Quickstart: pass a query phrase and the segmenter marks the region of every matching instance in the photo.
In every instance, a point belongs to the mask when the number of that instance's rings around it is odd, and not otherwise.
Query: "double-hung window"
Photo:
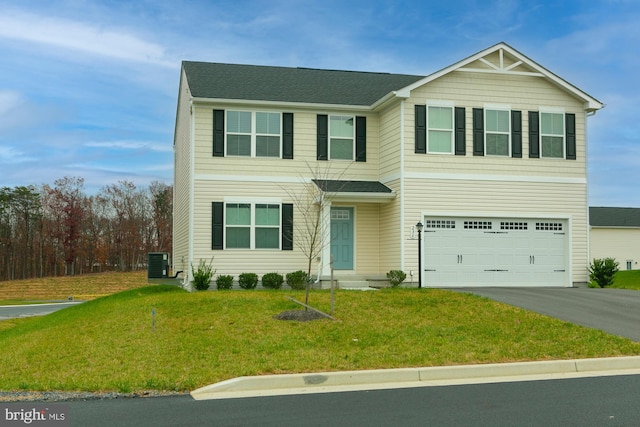
[[[281,224],[280,204],[258,203],[226,203],[225,208],[225,247],[228,249],[280,249]]]
[[[354,116],[333,115],[329,117],[329,138],[330,142],[329,147],[329,158],[333,160],[354,160],[355,132]]]
[[[266,112],[232,111],[230,110],[226,112],[226,155],[231,156],[264,157],[280,157],[281,137],[282,137],[281,124],[281,113]]]
[[[564,158],[565,135],[564,126],[564,113],[544,112],[540,112],[540,129],[541,151],[542,157],[553,158]]]
[[[429,105],[427,111],[427,153],[440,153],[453,154],[453,126],[454,122],[453,117],[453,106],[447,106]]]
[[[485,108],[485,151],[486,155],[505,156],[510,156],[510,136],[511,132],[510,117],[510,109],[497,109]]]

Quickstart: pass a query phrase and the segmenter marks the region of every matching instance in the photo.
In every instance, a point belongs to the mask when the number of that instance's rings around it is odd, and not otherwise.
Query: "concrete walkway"
[[[616,335],[625,337],[640,343],[640,291],[619,289],[577,288],[495,288],[462,288],[454,290],[474,294],[580,325],[601,330]]]

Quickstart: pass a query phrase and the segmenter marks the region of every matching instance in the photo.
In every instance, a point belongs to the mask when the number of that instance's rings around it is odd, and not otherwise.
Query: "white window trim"
[[[282,123],[282,112],[278,111],[260,110],[234,109],[225,110],[225,123],[224,155],[227,157],[246,158],[275,159],[282,159],[283,128]],[[250,156],[243,156],[228,154],[227,149],[228,143],[227,136],[229,135],[228,126],[228,112],[246,112],[251,113],[251,152]],[[267,134],[257,133],[257,124],[256,117],[257,113],[262,113],[279,114],[280,131],[279,136],[280,140],[279,145],[279,156],[257,156],[256,152],[257,136],[275,136],[275,134]],[[245,133],[231,133],[233,134],[248,135]]]
[[[485,156],[496,157],[512,157],[512,137],[511,106],[503,104],[486,104],[483,109],[484,115],[483,119],[484,121],[484,152]],[[487,129],[487,121],[486,119],[488,110],[497,111],[506,111],[508,115],[509,128],[507,132],[489,132]],[[487,154],[487,133],[496,134],[507,134],[508,138],[508,154],[504,155],[496,154]]]
[[[256,248],[255,234],[256,228],[277,228],[279,237],[282,235],[282,201],[278,198],[256,198],[248,200],[246,198],[232,197],[225,197],[223,207],[225,215],[224,214],[223,237],[223,250],[228,250],[232,251],[237,250],[247,250],[270,251],[282,250],[282,242],[280,238],[278,240],[278,248]],[[250,205],[250,224],[248,225],[250,229],[250,244],[249,248],[227,248],[227,227],[236,227],[233,225],[229,226],[227,223],[227,217],[226,212],[227,204],[246,204]],[[263,204],[278,205],[280,214],[278,221],[278,226],[256,226],[255,209],[258,204]],[[247,225],[242,225],[241,227],[247,227]]]
[[[455,105],[452,101],[436,100],[429,100],[426,104],[426,149],[428,154],[441,155],[453,155],[455,151]],[[450,130],[451,134],[450,143],[450,152],[434,152],[429,150],[429,131],[432,130],[429,126],[429,107],[442,107],[451,109],[452,126]],[[450,131],[447,129],[433,128],[433,130],[440,131]]]
[[[356,129],[356,116],[349,114],[339,114],[335,113],[333,114],[328,114],[328,127],[327,156],[328,160],[339,161],[346,161],[351,162],[355,160]],[[334,139],[347,140],[348,138],[344,137],[340,137],[332,138],[331,133],[331,117],[350,117],[353,121],[353,133],[351,138],[352,146],[351,159],[331,159],[331,140]]]
[[[538,132],[539,130],[540,150],[539,148],[540,157],[549,160],[562,160],[566,159],[566,130],[565,115],[566,111],[562,108],[554,107],[539,107],[539,127]],[[554,157],[544,156],[543,153],[542,142],[543,136],[550,136],[557,137],[558,135],[547,134],[543,134],[542,129],[542,114],[559,114],[562,116],[563,130],[561,137],[562,137],[562,157]]]

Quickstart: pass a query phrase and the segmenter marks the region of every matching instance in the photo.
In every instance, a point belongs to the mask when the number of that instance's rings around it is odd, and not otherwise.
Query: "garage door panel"
[[[425,217],[424,248],[425,286],[566,286],[567,274],[568,269],[566,221],[558,220],[491,218],[433,218]]]

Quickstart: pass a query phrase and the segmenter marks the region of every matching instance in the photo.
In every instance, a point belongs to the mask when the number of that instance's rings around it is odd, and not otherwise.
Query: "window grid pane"
[[[564,134],[564,129],[563,114],[555,113],[541,113],[541,118],[540,122],[541,130],[541,134],[546,135],[556,135],[556,136]]]
[[[330,143],[330,158],[336,160],[334,159],[343,160],[353,160],[353,139],[347,139],[331,138]]]
[[[354,138],[354,118],[351,116],[330,116],[330,137]]]
[[[280,135],[280,113],[265,113],[257,112],[256,115],[256,133],[259,134]]]
[[[251,112],[228,111],[227,116],[227,128],[228,132],[239,133],[251,133]]]
[[[486,130],[489,132],[493,132],[506,133],[510,132],[510,120],[508,111],[498,110],[486,110]]]
[[[270,228],[256,227],[255,234],[255,245],[256,249],[278,249],[279,247],[280,235],[279,228]]]
[[[256,204],[256,210],[255,214],[256,220],[256,225],[266,225],[279,226],[280,222],[280,206],[273,204]]]
[[[250,225],[251,221],[251,215],[250,204],[230,203],[226,205],[226,212],[225,216],[227,225]]]
[[[486,136],[486,155],[494,155],[509,156],[509,136],[504,134],[492,134],[488,133]]]
[[[226,248],[241,248],[250,249],[250,227],[226,227]]]
[[[438,131],[430,130],[428,134],[429,141],[428,144],[428,151],[431,153],[452,153],[452,131]]]
[[[428,110],[428,127],[432,129],[453,130],[453,109],[450,107],[438,107],[430,106]]]
[[[564,158],[563,143],[563,137],[542,136],[542,157],[560,158]]]
[[[256,157],[280,157],[280,136],[256,136]]]

